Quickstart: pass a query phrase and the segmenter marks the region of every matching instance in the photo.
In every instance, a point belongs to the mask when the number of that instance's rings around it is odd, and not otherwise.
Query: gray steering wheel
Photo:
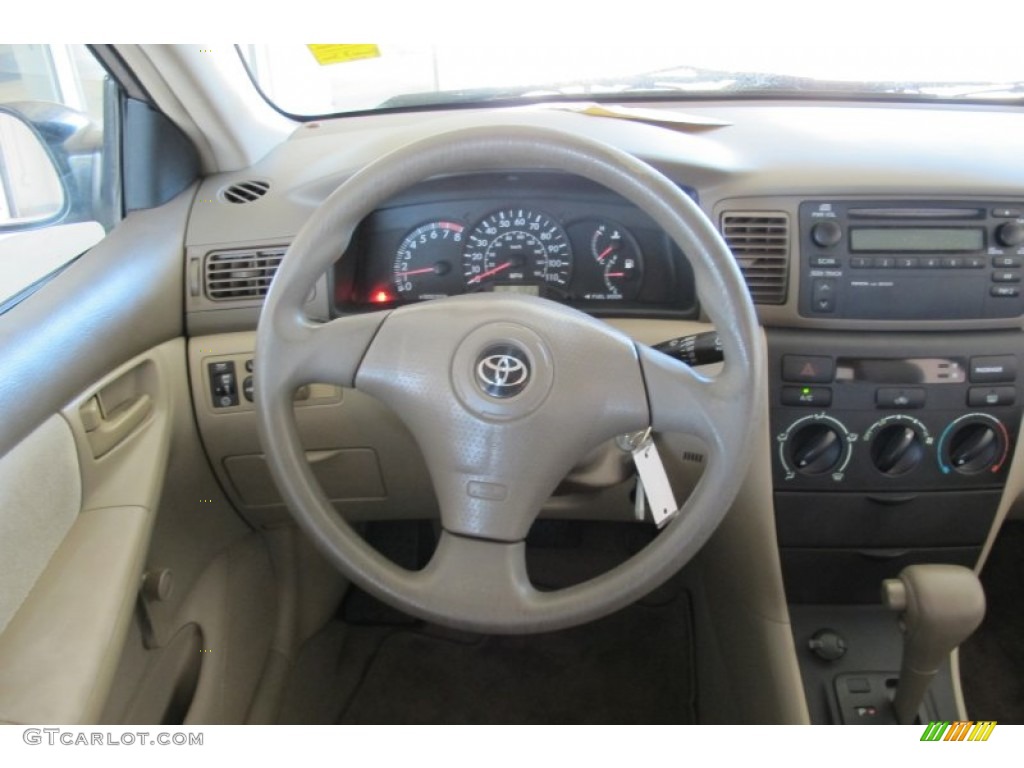
[[[345,575],[372,595],[420,618],[473,631],[519,633],[553,630],[593,620],[629,604],[669,578],[700,549],[729,509],[752,454],[749,437],[765,387],[760,330],[745,284],[726,245],[697,205],[666,177],[634,157],[609,146],[549,129],[516,126],[460,130],[407,145],[362,169],[332,193],[296,236],[269,291],[259,324],[256,350],[257,409],[261,440],[274,479],[297,522]],[[359,221],[408,185],[440,174],[522,168],[556,170],[584,176],[620,194],[650,215],[689,256],[703,308],[719,332],[727,361],[719,374],[710,379],[579,311],[540,298],[503,294],[472,294],[313,324],[301,310],[311,288],[345,249]],[[589,581],[551,593],[535,590],[526,574],[524,538],[541,507],[572,467],[601,442],[650,426],[659,431],[698,435],[708,448],[707,470],[681,510],[650,545],[620,566]],[[409,429],[423,452],[440,504],[442,533],[432,561],[421,572],[404,570],[375,551],[334,510],[310,472],[293,417],[292,395],[298,385],[322,381],[362,390],[390,406]]]

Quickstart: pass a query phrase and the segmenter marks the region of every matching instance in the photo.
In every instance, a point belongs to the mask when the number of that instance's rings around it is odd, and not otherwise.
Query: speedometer
[[[469,235],[463,257],[463,273],[468,287],[472,289],[490,285],[528,285],[563,288],[568,285],[572,271],[572,253],[564,230],[549,215],[521,208],[512,208],[493,213],[478,224]]]

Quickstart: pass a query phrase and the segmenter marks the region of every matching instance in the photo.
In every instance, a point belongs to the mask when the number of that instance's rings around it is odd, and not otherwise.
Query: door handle
[[[88,439],[92,449],[93,457],[98,458],[109,452],[121,442],[143,422],[152,410],[152,398],[147,394],[143,394],[122,404],[106,417],[101,416],[87,405],[83,407],[82,411],[89,414],[89,418],[83,418],[83,422],[86,426]]]

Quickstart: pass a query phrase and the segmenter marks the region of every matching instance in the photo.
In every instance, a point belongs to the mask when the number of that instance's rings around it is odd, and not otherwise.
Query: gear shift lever
[[[956,647],[972,634],[981,622],[985,611],[985,596],[977,576],[964,566],[932,564],[921,564],[905,567],[896,579],[886,579],[882,585],[883,602],[889,609],[901,611],[904,631],[903,655],[897,691],[893,704],[899,725],[913,723],[932,679],[943,662]]]

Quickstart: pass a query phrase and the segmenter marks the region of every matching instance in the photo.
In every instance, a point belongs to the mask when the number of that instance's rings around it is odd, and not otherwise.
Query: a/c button
[[[787,406],[826,407],[832,403],[832,391],[829,387],[795,386],[784,386],[781,392],[781,404]]]

